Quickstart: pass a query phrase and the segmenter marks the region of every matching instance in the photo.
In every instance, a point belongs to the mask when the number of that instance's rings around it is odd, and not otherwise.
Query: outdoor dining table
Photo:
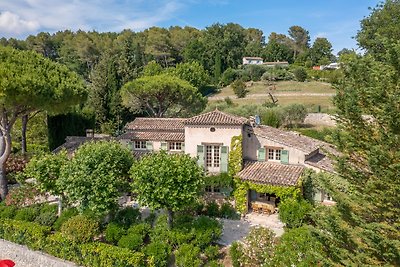
[[[275,202],[271,201],[255,201],[253,202],[252,203],[252,207],[253,211],[260,213],[274,213],[275,209]]]

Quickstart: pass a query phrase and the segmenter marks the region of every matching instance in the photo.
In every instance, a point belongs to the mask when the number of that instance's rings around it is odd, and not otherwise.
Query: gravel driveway
[[[223,224],[223,232],[221,237],[218,243],[222,245],[227,246],[231,244],[232,242],[240,240],[247,236],[252,226],[260,226],[268,228],[272,230],[277,236],[281,236],[285,230],[283,228],[284,224],[278,219],[278,214],[266,215],[259,214],[251,213],[246,215],[244,219],[236,220],[220,219]]]

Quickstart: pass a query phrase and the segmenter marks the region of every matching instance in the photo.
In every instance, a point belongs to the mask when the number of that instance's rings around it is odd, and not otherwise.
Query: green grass
[[[268,85],[268,83],[263,81],[258,82],[253,82],[252,85],[247,88],[249,91],[248,95],[255,94],[261,94],[270,92],[274,93],[291,93],[289,92],[298,93],[335,93],[335,91],[329,83],[319,82],[315,81],[307,82],[287,81],[283,81],[275,82],[275,87],[272,85]],[[223,88],[217,93],[212,96],[219,97],[226,97],[228,96],[233,97],[234,95],[232,88],[229,86]]]

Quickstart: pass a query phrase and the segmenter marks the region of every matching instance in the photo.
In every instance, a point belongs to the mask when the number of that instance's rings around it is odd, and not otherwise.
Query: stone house
[[[331,160],[325,155],[325,151],[334,152],[334,148],[330,144],[291,132],[263,125],[257,125],[249,119],[222,112],[217,110],[188,118],[137,118],[132,122],[126,125],[126,132],[117,138],[122,143],[130,147],[136,158],[153,151],[165,150],[171,153],[185,153],[197,158],[198,164],[203,167],[210,176],[228,172],[230,150],[232,138],[236,136],[242,136],[242,150],[243,168],[237,175],[242,181],[263,185],[267,185],[283,187],[299,187],[300,181],[305,168],[310,168],[317,171],[334,172]],[[267,200],[279,201],[278,197],[273,194],[268,194],[249,189],[247,196],[247,206],[250,207],[252,202]],[[331,201],[329,196],[322,191],[315,194],[315,200],[322,202]],[[210,194],[223,195],[224,188],[209,187],[205,190]]]

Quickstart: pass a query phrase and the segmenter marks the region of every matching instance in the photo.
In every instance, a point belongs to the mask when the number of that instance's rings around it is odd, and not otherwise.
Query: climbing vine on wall
[[[229,165],[228,172],[231,177],[234,177],[238,172],[242,170],[243,161],[242,144],[242,135],[238,135],[240,136],[233,136],[231,140],[231,145],[229,155]]]
[[[246,181],[247,182],[242,182],[239,178],[235,178],[235,190],[234,194],[236,206],[236,209],[243,214],[247,212],[247,194],[248,190],[252,190],[256,191],[260,193],[265,193],[274,194],[282,200],[288,198],[297,198],[301,196],[301,190],[299,187],[289,186],[281,186],[267,185],[257,184]]]
[[[209,176],[205,177],[205,186],[209,186],[228,187],[233,187],[233,180],[231,176],[227,173],[219,173],[221,174]]]

